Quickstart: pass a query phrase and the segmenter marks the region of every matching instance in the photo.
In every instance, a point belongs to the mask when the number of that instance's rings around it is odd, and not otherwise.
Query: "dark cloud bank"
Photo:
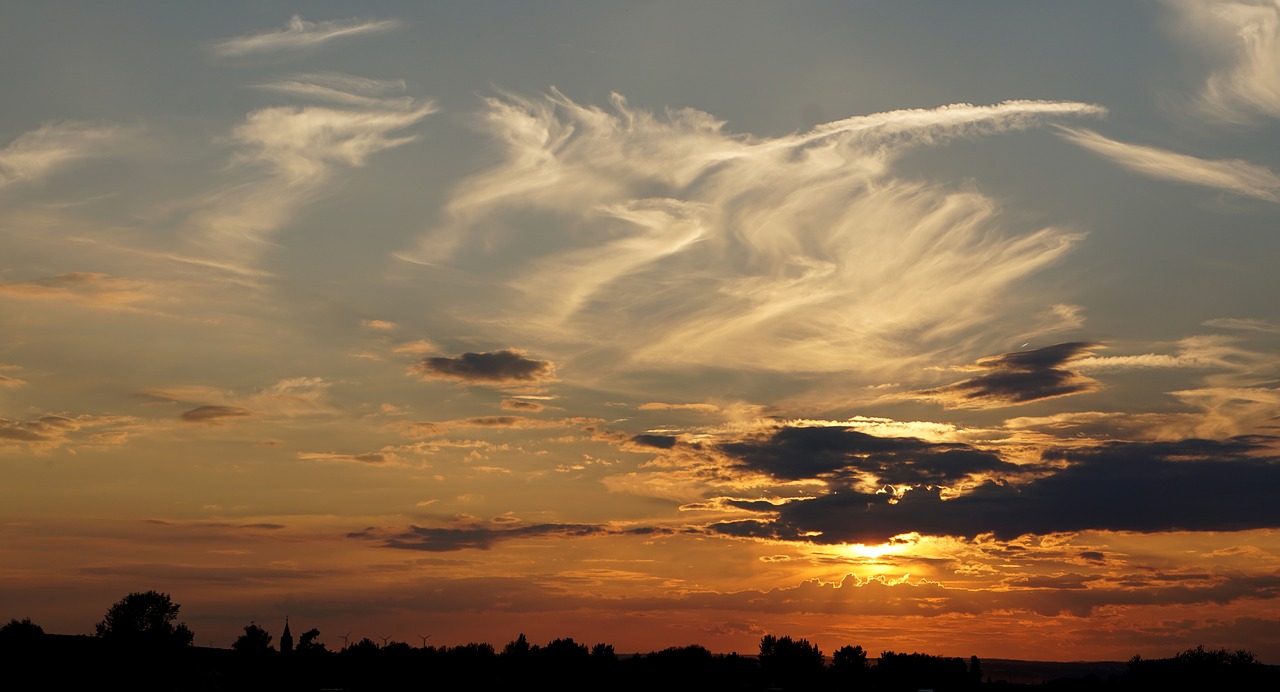
[[[815,479],[826,483],[827,493],[780,503],[722,497],[720,503],[758,514],[751,518],[683,528],[615,528],[594,524],[542,524],[523,526],[410,527],[395,533],[369,529],[349,536],[379,541],[387,547],[435,552],[489,548],[500,542],[523,538],[678,533],[772,539],[823,544],[855,543],[876,544],[905,533],[972,538],[989,533],[999,539],[1089,530],[1149,533],[1176,531],[1234,531],[1280,527],[1280,503],[1275,501],[1275,489],[1280,487],[1280,458],[1273,454],[1278,438],[1250,436],[1221,441],[1195,439],[1154,443],[1118,443],[1045,451],[1037,464],[1012,464],[993,452],[958,443],[935,443],[913,438],[883,438],[839,427],[783,427],[767,438],[720,445],[716,451],[727,471],[763,473],[781,482]],[[676,437],[643,434],[628,440],[658,450],[680,445]],[[1095,552],[1082,557],[1099,560],[1104,556]]]
[[[764,441],[723,446],[741,465],[786,480],[814,477],[826,479],[832,491],[816,498],[795,500],[779,505],[761,501],[725,500],[733,506],[761,512],[761,518],[716,524],[709,528],[722,534],[824,543],[880,543],[902,533],[972,537],[985,533],[1007,540],[1022,535],[1094,530],[1146,532],[1247,530],[1280,526],[1280,504],[1273,499],[1280,484],[1280,458],[1262,455],[1272,438],[1249,437],[1223,441],[1195,440],[1161,443],[1115,443],[1095,447],[1052,451],[1044,454],[1040,474],[1060,464],[1064,467],[1019,483],[999,477],[1029,468],[1006,463],[992,454],[957,445],[937,445],[910,438],[876,438],[850,430],[831,428],[788,428]],[[912,488],[896,502],[894,493],[860,491],[844,480],[867,470],[879,474],[886,484],[906,484]],[[944,501],[942,490],[953,480],[978,472],[992,473],[970,492]]]

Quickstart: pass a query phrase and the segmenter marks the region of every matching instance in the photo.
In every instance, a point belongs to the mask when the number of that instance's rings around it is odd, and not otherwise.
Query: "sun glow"
[[[848,544],[841,547],[841,550],[846,554],[852,557],[867,559],[874,559],[882,557],[886,555],[899,554],[905,551],[909,546],[909,544],[903,543],[886,543],[875,545],[866,545],[860,544]]]

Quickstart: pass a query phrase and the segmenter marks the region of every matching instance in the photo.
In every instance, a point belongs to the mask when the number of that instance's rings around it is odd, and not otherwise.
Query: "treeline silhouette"
[[[0,663],[16,689],[31,689],[240,690],[312,691],[337,689],[363,691],[424,690],[738,690],[835,690],[889,692],[1041,689],[1050,690],[1215,690],[1280,689],[1280,675],[1249,652],[1191,648],[1167,659],[1130,659],[1125,675],[1054,680],[1037,686],[985,681],[980,660],[885,651],[873,663],[861,646],[843,646],[827,657],[809,640],[765,634],[755,655],[714,654],[696,643],[643,654],[619,655],[611,644],[599,643],[589,646],[567,637],[532,645],[522,633],[499,651],[486,642],[440,647],[362,638],[334,652],[318,641],[319,630],[305,630],[295,646],[287,625],[277,648],[268,630],[251,622],[229,650],[192,646],[193,634],[183,623],[175,623],[179,608],[165,593],[133,593],[113,605],[92,635],[50,635],[29,619],[11,620],[0,628]]]

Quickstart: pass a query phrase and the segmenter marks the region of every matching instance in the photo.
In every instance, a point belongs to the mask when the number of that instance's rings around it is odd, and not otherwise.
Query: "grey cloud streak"
[[[905,397],[939,402],[949,408],[990,408],[1014,405],[1092,391],[1097,386],[1096,382],[1065,367],[1072,361],[1089,354],[1097,345],[1081,342],[1071,342],[1025,351],[1013,352],[981,359],[968,369],[985,373],[949,385],[906,393]]]
[[[608,535],[648,535],[656,533],[672,533],[670,529],[637,528],[631,529],[613,529],[606,526],[593,524],[563,524],[548,523],[508,528],[490,528],[481,526],[433,528],[412,526],[406,531],[385,536],[375,529],[347,534],[351,538],[372,538],[381,540],[384,547],[432,552],[444,552],[471,549],[487,550],[498,543],[516,539],[548,537],[575,538]]]

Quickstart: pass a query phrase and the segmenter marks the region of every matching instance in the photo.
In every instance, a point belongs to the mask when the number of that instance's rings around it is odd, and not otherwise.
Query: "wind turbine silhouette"
[[[344,642],[343,649],[347,648],[350,631],[346,634],[340,637],[343,641]]]
[[[390,639],[390,635],[385,637],[378,637],[383,640],[384,644],[384,649],[387,645],[389,639]]]
[[[418,634],[420,635],[418,635],[422,640],[422,648],[425,648],[426,644],[426,640],[431,636],[433,636],[431,634],[425,635]]]

